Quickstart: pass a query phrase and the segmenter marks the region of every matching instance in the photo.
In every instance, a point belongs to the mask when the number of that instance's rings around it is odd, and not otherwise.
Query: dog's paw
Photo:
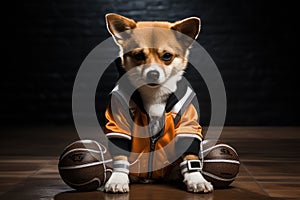
[[[104,190],[107,192],[120,193],[124,193],[129,192],[129,178],[127,174],[122,172],[113,172],[111,176],[105,185]]]
[[[212,184],[204,179],[200,172],[194,172],[188,173],[188,172],[184,174],[184,181],[182,181],[186,184],[187,188],[187,191],[196,193],[201,192],[207,193],[213,191],[213,187]]]

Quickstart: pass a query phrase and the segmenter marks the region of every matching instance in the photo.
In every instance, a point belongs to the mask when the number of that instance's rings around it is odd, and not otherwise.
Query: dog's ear
[[[115,38],[117,42],[121,42],[119,41],[126,39],[129,35],[126,31],[133,29],[136,27],[136,22],[133,20],[117,14],[111,13],[105,16],[107,27],[111,35]]]
[[[171,26],[171,30],[172,29],[188,36],[193,40],[195,40],[197,37],[200,31],[201,26],[201,22],[200,18],[194,17],[190,17],[176,22]],[[191,42],[186,42],[190,44],[189,45],[193,42],[189,41]]]

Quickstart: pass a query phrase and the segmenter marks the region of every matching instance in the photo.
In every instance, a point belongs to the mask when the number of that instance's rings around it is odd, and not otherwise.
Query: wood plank
[[[238,151],[241,163],[240,172],[234,183],[228,189],[216,190],[210,194],[194,194],[186,192],[182,186],[167,185],[161,184],[132,184],[130,194],[108,194],[100,191],[88,192],[77,192],[68,187],[60,178],[57,168],[58,158],[63,148],[72,141],[78,139],[73,127],[39,127],[19,130],[15,129],[4,131],[3,138],[0,142],[0,199],[7,199],[11,200],[20,199],[53,199],[57,200],[70,199],[74,200],[79,199],[104,199],[108,200],[147,199],[206,199],[210,200],[227,199],[241,199],[245,200],[252,199],[300,199],[300,162],[299,158],[300,148],[300,127],[225,127],[221,136],[222,141],[230,144]]]

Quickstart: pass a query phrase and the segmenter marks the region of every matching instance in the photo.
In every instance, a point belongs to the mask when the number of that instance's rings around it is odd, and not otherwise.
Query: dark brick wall
[[[119,0],[28,0],[11,6],[11,14],[3,18],[6,27],[4,40],[1,47],[5,50],[1,76],[1,90],[0,119],[2,124],[37,124],[48,123],[53,124],[72,123],[71,104],[71,97],[73,82],[81,63],[89,52],[102,41],[109,37],[105,27],[104,15],[112,11],[138,20],[163,20],[174,21],[191,16],[199,16],[202,20],[202,30],[198,41],[210,54],[216,63],[222,75],[226,87],[228,102],[227,125],[300,125],[298,115],[299,109],[298,68],[298,48],[296,28],[299,24],[297,6],[291,1],[221,0],[217,1],[192,0],[188,1],[176,0],[148,0],[144,1],[138,0],[123,1]],[[189,77],[198,86],[197,90],[202,91],[200,101],[203,125],[209,122],[210,110],[209,98],[204,83],[196,83],[197,78]],[[107,70],[110,77],[117,78],[114,69]]]

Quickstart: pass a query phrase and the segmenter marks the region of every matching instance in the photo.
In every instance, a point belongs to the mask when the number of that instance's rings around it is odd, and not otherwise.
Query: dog
[[[120,49],[121,67],[129,82],[118,83],[112,92],[111,103],[105,113],[106,120],[105,133],[110,142],[109,150],[113,158],[113,173],[103,188],[106,192],[119,193],[129,192],[129,182],[151,182],[155,180],[164,180],[182,179],[187,187],[187,191],[196,193],[200,192],[207,193],[213,191],[213,187],[211,183],[205,180],[201,173],[202,164],[199,158],[200,145],[202,140],[201,127],[198,122],[198,113],[192,101],[196,95],[189,86],[183,83],[183,75],[188,62],[189,49],[200,32],[200,19],[196,17],[191,17],[173,23],[160,21],[144,21],[138,22],[120,15],[112,13],[106,15],[107,29]],[[182,154],[177,160],[178,154]]]

